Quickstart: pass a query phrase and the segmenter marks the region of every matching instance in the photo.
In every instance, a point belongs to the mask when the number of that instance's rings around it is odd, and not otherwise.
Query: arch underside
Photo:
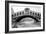
[[[13,18],[12,19],[16,21],[17,22],[18,22],[22,19],[28,17],[33,19],[37,21],[38,22],[40,21],[35,17],[28,15],[23,15],[25,16],[21,16]]]

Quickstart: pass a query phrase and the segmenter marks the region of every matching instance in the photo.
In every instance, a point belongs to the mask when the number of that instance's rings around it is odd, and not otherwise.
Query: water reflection
[[[29,17],[27,17],[22,19],[17,23],[13,25],[18,28],[20,28],[31,27],[40,27],[41,26],[40,22],[37,22],[36,20]]]

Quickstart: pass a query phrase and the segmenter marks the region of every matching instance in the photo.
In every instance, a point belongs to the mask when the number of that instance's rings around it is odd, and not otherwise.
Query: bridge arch
[[[32,16],[28,15],[24,15],[24,16],[17,17],[16,21],[18,22],[22,19],[28,17],[29,17],[37,21],[38,23],[39,21],[39,20]]]

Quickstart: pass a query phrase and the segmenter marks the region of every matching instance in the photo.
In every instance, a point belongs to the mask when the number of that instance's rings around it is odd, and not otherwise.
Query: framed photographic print
[[[45,30],[45,4],[44,3],[36,2],[24,2],[20,1],[22,2],[18,1],[5,1],[5,32],[8,33],[12,33],[25,32],[30,32],[43,31]]]

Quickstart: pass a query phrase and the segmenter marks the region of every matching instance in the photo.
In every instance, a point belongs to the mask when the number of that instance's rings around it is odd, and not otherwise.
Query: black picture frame
[[[16,1],[5,1],[5,33],[14,33],[25,32],[34,32],[41,31],[45,31],[45,3],[35,2],[28,2]],[[16,3],[27,4],[34,4],[39,5],[43,5],[43,29],[35,30],[30,30],[18,31],[9,31],[9,3]]]

